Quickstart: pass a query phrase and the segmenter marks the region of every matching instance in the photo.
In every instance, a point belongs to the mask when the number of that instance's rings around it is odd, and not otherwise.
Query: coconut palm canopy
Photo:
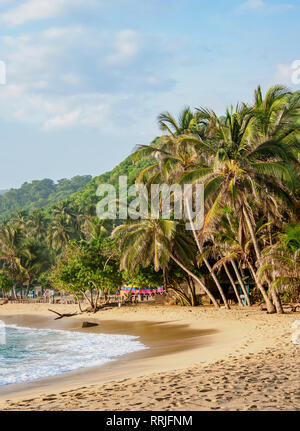
[[[219,116],[211,109],[200,107],[195,108],[185,107],[178,116],[166,111],[158,116],[158,125],[163,133],[149,145],[139,146],[131,157],[109,174],[99,177],[99,181],[117,184],[119,176],[129,173],[129,185],[134,183],[147,185],[202,184],[204,188],[204,221],[200,231],[195,228],[199,214],[184,214],[182,221],[174,217],[174,209],[179,197],[172,191],[169,218],[149,216],[125,222],[121,220],[99,220],[95,215],[97,181],[92,180],[82,192],[45,210],[36,210],[30,213],[21,211],[0,227],[1,269],[6,285],[28,286],[38,280],[83,296],[86,287],[107,291],[107,286],[117,288],[119,280],[150,286],[162,285],[184,305],[199,305],[204,294],[217,309],[223,305],[230,310],[229,297],[238,304],[264,303],[270,313],[283,313],[282,301],[299,301],[299,243],[300,187],[299,177],[300,145],[300,95],[280,86],[274,86],[264,94],[260,86],[255,90],[252,104],[241,103],[227,109],[224,116]],[[190,223],[191,230],[185,230],[186,223]]]

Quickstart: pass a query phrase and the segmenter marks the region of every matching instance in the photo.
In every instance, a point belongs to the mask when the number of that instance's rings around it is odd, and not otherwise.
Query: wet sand
[[[106,310],[95,315],[86,315],[54,321],[54,315],[47,310],[48,306],[43,304],[31,305],[16,305],[12,304],[0,307],[0,319],[10,323],[26,326],[136,335],[149,349],[122,356],[117,360],[102,366],[63,374],[59,376],[24,384],[0,387],[0,408],[4,410],[207,410],[300,410],[300,346],[291,343],[291,323],[300,318],[299,313],[293,313],[282,316],[268,315],[254,308],[216,311],[210,308],[191,309],[187,308],[154,306],[137,306]],[[82,320],[100,323],[97,327],[81,329]],[[51,306],[59,312],[71,312],[75,306]]]

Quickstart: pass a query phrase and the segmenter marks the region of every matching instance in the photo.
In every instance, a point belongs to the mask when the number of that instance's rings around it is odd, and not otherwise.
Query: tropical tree
[[[196,127],[197,125],[195,119],[194,113],[191,111],[190,107],[185,107],[178,116],[177,120],[170,112],[164,112],[159,115],[157,120],[160,127],[162,131],[167,131],[172,137],[178,136],[184,133],[188,133],[192,130],[196,131]]]
[[[168,267],[170,259],[172,260],[196,282],[204,291],[209,297],[216,308],[220,308],[215,298],[203,282],[190,268],[195,266],[195,262],[191,265],[191,257],[193,249],[191,239],[186,235],[182,235],[179,230],[176,222],[170,220],[154,219],[150,219],[140,220],[138,223],[134,222],[118,226],[112,233],[112,238],[119,234],[121,239],[120,244],[121,255],[120,268],[125,270],[134,271],[137,266],[146,267],[153,263],[155,271],[164,270]]]
[[[278,290],[283,293],[283,295],[298,302],[300,297],[300,222],[296,225],[288,225],[284,227],[284,232],[277,235],[277,241],[270,246],[265,248],[262,254],[258,275],[261,281],[267,280],[273,278],[271,289]]]
[[[48,237],[50,245],[56,247],[57,250],[62,250],[66,245],[71,238],[72,233],[72,229],[69,224],[66,217],[61,214],[55,216],[51,223],[49,227]]]
[[[100,292],[103,292],[105,301],[106,301],[109,290],[119,288],[122,282],[122,276],[119,270],[117,262],[106,256],[101,240],[97,239],[90,242],[81,241],[80,243],[72,242],[66,247],[62,255],[59,259],[56,265],[52,267],[49,279],[52,286],[59,290],[67,291],[74,295],[79,301],[80,307],[80,298],[85,298],[94,312],[99,308]]]

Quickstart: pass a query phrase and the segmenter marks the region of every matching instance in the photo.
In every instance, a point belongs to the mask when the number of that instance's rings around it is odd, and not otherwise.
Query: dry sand
[[[54,315],[48,311],[49,306],[45,304],[9,304],[0,307],[0,319],[10,323],[29,326],[137,335],[150,349],[123,356],[106,365],[70,373],[30,383],[0,387],[0,409],[5,410],[300,410],[300,346],[292,343],[291,336],[294,331],[291,326],[295,320],[300,320],[300,313],[292,313],[281,316],[267,314],[254,307],[241,309],[237,307],[230,311],[224,310],[217,311],[209,307],[187,308],[146,305],[107,309],[94,315],[85,315],[54,321]],[[49,307],[61,312],[78,311],[73,305],[56,305]],[[99,322],[99,327],[80,329],[83,320]]]

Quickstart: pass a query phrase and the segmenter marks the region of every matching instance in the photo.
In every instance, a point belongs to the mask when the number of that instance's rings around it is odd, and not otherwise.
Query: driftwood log
[[[62,314],[50,309],[47,310],[50,311],[58,315],[58,317],[57,317],[53,320],[58,320],[65,317],[71,317],[76,315],[79,313],[64,313]]]

